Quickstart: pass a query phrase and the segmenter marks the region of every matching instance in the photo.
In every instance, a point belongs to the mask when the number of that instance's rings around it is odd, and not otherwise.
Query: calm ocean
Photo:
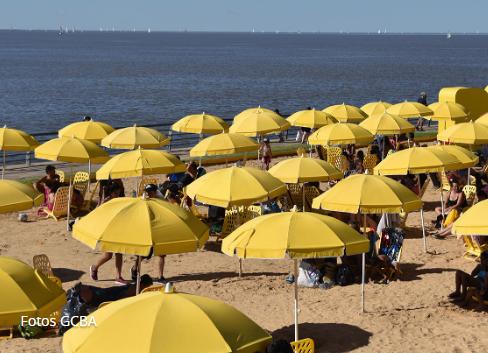
[[[488,84],[488,36],[454,36],[449,40],[443,35],[351,35],[327,34],[189,33],[137,33],[79,32],[60,35],[55,32],[0,31],[0,123],[34,132],[55,130],[87,114],[117,126],[139,123],[158,123],[173,121],[187,114],[205,111],[228,119],[247,107],[260,105],[281,111],[286,114],[311,106],[321,109],[331,104],[346,102],[358,105],[378,99],[394,102],[417,98],[419,91],[426,91],[430,102],[436,99],[438,91],[443,86],[484,86]]]

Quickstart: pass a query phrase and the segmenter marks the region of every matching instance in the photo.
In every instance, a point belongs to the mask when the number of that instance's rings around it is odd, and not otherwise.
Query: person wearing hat
[[[484,301],[488,299],[488,252],[483,252],[480,257],[480,262],[473,270],[470,274],[457,269],[455,279],[455,291],[448,295],[454,301],[458,301],[463,302],[461,306],[467,306],[472,298],[476,296],[477,297],[480,308],[484,308]]]
[[[421,92],[417,102],[426,106],[428,105],[427,100],[427,95],[425,92]],[[416,126],[416,130],[423,131],[424,118],[420,116],[417,121]]]
[[[148,184],[145,186],[143,198],[149,198],[164,199],[164,195],[163,195],[155,184]]]
[[[261,160],[263,165],[263,169],[268,170],[270,165],[272,156],[272,152],[270,142],[268,138],[264,138],[263,141],[260,146],[259,151],[259,155],[261,156]]]

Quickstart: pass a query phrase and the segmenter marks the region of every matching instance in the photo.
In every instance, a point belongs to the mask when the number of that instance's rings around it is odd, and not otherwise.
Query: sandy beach
[[[463,259],[463,242],[454,238],[444,240],[428,239],[428,254],[423,253],[419,213],[411,213],[407,221],[407,238],[404,244],[401,261],[402,277],[386,285],[370,283],[366,284],[366,313],[360,314],[360,284],[328,289],[300,289],[300,336],[314,338],[318,352],[478,352],[488,350],[488,339],[479,334],[488,324],[487,314],[463,308],[449,302],[446,296],[453,290],[454,272],[457,268],[470,272],[475,263]],[[219,247],[212,239],[203,250],[196,253],[168,256],[165,277],[174,282],[177,290],[218,299],[234,306],[278,337],[293,339],[293,288],[283,280],[291,269],[291,261],[244,260],[244,277],[237,277],[238,260],[219,253]],[[62,279],[65,291],[79,281],[100,286],[113,286],[114,270],[113,262],[108,263],[99,270],[100,281],[95,283],[89,278],[88,269],[100,254],[75,240],[65,231],[66,223],[49,220],[36,220],[32,214],[28,223],[18,223],[16,214],[0,215],[2,234],[0,241],[0,255],[14,257],[31,264],[33,255],[44,253],[48,255],[56,275]],[[0,342],[0,353],[38,352],[42,353],[61,352],[61,337],[50,337],[30,340],[19,338]],[[434,217],[433,209],[438,201],[438,194],[430,185],[424,197],[427,225]],[[143,263],[143,272],[156,276],[156,259]],[[129,279],[130,255],[124,258],[124,275]]]

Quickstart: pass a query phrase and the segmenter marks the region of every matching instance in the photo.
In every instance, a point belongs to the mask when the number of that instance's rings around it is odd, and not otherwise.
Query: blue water
[[[370,35],[307,34],[198,33],[105,33],[95,32],[71,33],[60,36],[55,32],[0,31],[0,123],[34,132],[55,130],[87,114],[117,126],[139,123],[160,123],[173,121],[187,114],[205,111],[228,119],[247,107],[261,105],[288,114],[309,106],[320,108],[343,102],[359,105],[378,99],[394,102],[417,98],[419,91],[427,91],[430,101],[434,101],[440,88],[446,86],[484,86],[488,84],[488,36],[455,36],[450,40],[438,35]]]

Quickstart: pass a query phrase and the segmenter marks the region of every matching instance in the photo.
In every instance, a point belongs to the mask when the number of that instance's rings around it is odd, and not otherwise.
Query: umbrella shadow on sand
[[[63,283],[66,282],[75,281],[80,279],[83,274],[85,274],[85,272],[83,271],[66,268],[53,268],[53,274],[60,279]]]
[[[305,338],[313,338],[315,345],[315,352],[328,352],[337,353],[348,352],[368,345],[371,337],[372,333],[353,325],[338,323],[300,323],[299,327],[300,333],[300,337]],[[290,325],[279,329],[272,333],[273,339],[278,339],[293,340],[294,334],[294,325]]]
[[[453,268],[423,268],[424,264],[412,263],[401,263],[400,266],[402,273],[400,276],[400,281],[411,281],[420,280],[423,278],[420,276],[427,274],[439,274],[445,272],[454,272],[457,270]]]
[[[196,273],[192,274],[183,274],[169,278],[167,278],[173,282],[192,281],[211,281],[216,282],[223,279],[233,278],[237,280],[239,279],[239,274],[235,271],[227,271],[225,272]],[[284,272],[250,272],[248,273],[244,272],[241,278],[263,276],[285,276],[288,274]]]

